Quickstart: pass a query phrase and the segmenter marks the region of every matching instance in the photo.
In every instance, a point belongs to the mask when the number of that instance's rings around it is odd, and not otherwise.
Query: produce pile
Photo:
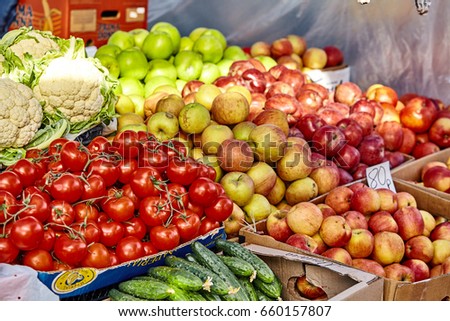
[[[164,265],[149,268],[147,275],[134,277],[133,279],[119,283],[117,287],[109,290],[109,296],[112,300],[121,301],[148,300],[193,301],[266,301],[281,300],[282,285],[278,278],[264,261],[240,244],[221,239],[217,239],[214,246],[218,250],[223,251],[223,255],[217,254],[200,243],[196,242],[191,243],[192,252],[184,258],[169,255],[165,257]]]

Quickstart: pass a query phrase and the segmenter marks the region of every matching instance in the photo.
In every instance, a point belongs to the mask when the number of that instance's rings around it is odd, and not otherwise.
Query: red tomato
[[[41,222],[34,217],[28,216],[29,217],[22,218],[12,223],[10,233],[10,238],[18,249],[26,251],[32,250],[38,248],[39,244],[42,240],[44,236],[44,228]]]
[[[46,226],[48,227],[44,227],[44,235],[42,240],[39,244],[38,248],[41,249],[51,252],[53,250],[55,239],[56,241],[56,234],[54,230],[50,227]]]
[[[120,161],[119,165],[120,175],[118,179],[118,181],[122,183],[122,184],[126,184],[130,181],[132,174],[138,167],[138,162],[136,159],[132,158],[125,158]]]
[[[131,178],[129,183],[131,188],[136,196],[141,199],[148,196],[156,196],[160,194],[159,185],[163,184],[160,173],[153,167],[146,167],[144,168],[138,168],[136,171],[132,173]]]
[[[171,139],[173,140],[164,141],[160,144],[158,148],[159,148],[166,152],[169,158],[178,157],[185,158],[189,155],[188,154],[186,146],[181,141],[175,140]]]
[[[118,222],[114,221],[108,221],[104,222],[99,222],[98,225],[102,233],[101,234],[100,242],[106,246],[111,247],[116,245],[123,237],[125,230],[123,223]]]
[[[34,159],[30,160],[33,162],[36,172],[35,174],[36,176],[35,182],[36,181],[40,179],[47,173],[48,169],[48,165],[50,161],[46,158],[42,158],[44,159]]]
[[[12,240],[9,238],[0,237],[0,263],[5,263],[9,264],[14,262],[17,257],[19,253],[19,250]]]
[[[111,255],[107,248],[104,244],[100,243],[93,243],[88,246],[87,250],[87,254],[81,262],[81,266],[85,267],[102,268],[111,266]]]
[[[56,259],[53,263],[53,270],[56,271],[65,271],[73,269],[73,267],[68,264],[62,262],[57,260]]]
[[[0,190],[4,190],[9,192],[15,197],[17,197],[22,193],[23,189],[23,185],[18,174],[12,171],[5,171],[0,173]]]
[[[63,173],[65,170],[64,166],[59,158],[60,157],[57,157],[49,162],[47,166],[48,171],[52,173]]]
[[[142,240],[145,236],[147,232],[147,227],[145,223],[141,218],[137,217],[134,217],[129,220],[124,222],[123,223],[125,227],[125,231],[124,236],[134,236],[140,240]]]
[[[87,244],[79,237],[72,237],[66,234],[63,234],[57,238],[54,245],[54,250],[53,252],[56,257],[63,262],[70,265],[77,266],[84,258],[88,253],[87,248]]]
[[[187,206],[187,210],[188,209],[193,212],[201,218],[204,214],[204,210],[203,207],[197,204],[193,203],[189,201]]]
[[[99,203],[103,197],[107,195],[106,185],[104,179],[100,175],[94,174],[82,180],[83,191],[81,196],[81,200],[89,200],[95,203]]]
[[[17,212],[21,207],[17,202],[15,197],[9,192],[4,190],[0,190],[0,223],[4,223],[7,220],[12,217],[13,214],[17,213]]]
[[[131,219],[134,215],[135,208],[132,200],[126,196],[123,196],[122,191],[114,189],[110,189],[108,192],[109,196],[105,201],[101,203],[102,210],[112,219],[116,221],[121,222]]]
[[[50,225],[55,231],[61,231],[65,229],[65,228],[73,223],[75,218],[75,213],[71,204],[65,201],[61,200],[53,200],[50,204],[51,209],[51,213],[47,221]]]
[[[172,222],[177,228],[180,234],[181,242],[186,242],[191,240],[198,236],[200,228],[201,222],[199,216],[189,210],[186,210],[186,213],[175,216]]]
[[[45,150],[34,148],[30,149],[27,149],[26,151],[25,158],[30,159],[40,159],[44,158],[49,155],[48,154],[46,150]]]
[[[141,200],[140,205],[139,212],[139,216],[145,223],[147,225],[151,227],[161,225],[166,223],[169,218],[171,214],[170,208],[167,203],[167,199],[156,196],[148,196]]]
[[[114,148],[123,158],[134,159],[138,156],[140,148],[138,133],[134,131],[130,130],[126,130],[121,132],[113,138],[112,144]]]
[[[226,195],[225,189],[223,187],[220,183],[216,182],[215,183],[216,185],[219,193],[219,197],[221,195]]]
[[[95,136],[87,146],[87,148],[91,156],[96,156],[102,153],[107,153],[109,152],[111,148],[111,144],[109,140],[105,137],[103,136]]]
[[[38,194],[44,197],[46,201],[50,202],[51,201],[51,197],[50,196],[47,192],[40,189],[39,187],[35,186],[29,186],[25,188],[23,192],[22,198],[26,198],[31,196],[35,194]]]
[[[205,164],[200,164],[199,172],[199,176],[202,177],[206,177],[214,181],[215,181],[216,177],[217,174],[215,170],[212,166]]]
[[[120,264],[119,258],[118,257],[113,249],[109,249],[110,257],[110,266],[112,266]]]
[[[169,161],[167,169],[166,174],[169,180],[173,183],[177,183],[186,186],[191,184],[198,176],[200,166],[198,162],[195,161],[191,158],[183,159],[176,157],[172,157]]]
[[[56,139],[51,142],[48,148],[48,155],[59,155],[59,154],[61,151],[62,147],[65,143],[69,141],[69,139],[62,137]]]
[[[65,169],[72,172],[76,172],[83,171],[89,159],[89,153],[86,147],[77,141],[70,140],[64,144],[61,149],[60,154],[60,158],[63,165]]]
[[[151,166],[155,168],[160,172],[162,173],[163,172],[167,169],[168,165],[169,158],[167,154],[164,150],[160,149],[156,149],[144,148],[140,154],[138,159],[139,165],[140,167],[144,167]]]
[[[77,201],[81,198],[83,192],[83,188],[82,181],[76,176],[70,173],[65,173],[60,176],[53,181],[50,186],[50,193],[53,199],[65,201],[69,203],[73,203]]]
[[[149,233],[151,242],[157,249],[161,251],[166,250],[172,250],[180,244],[180,236],[177,227],[171,224],[166,227],[161,225],[157,226],[151,228]]]
[[[144,247],[142,243],[139,239],[134,236],[126,236],[117,243],[115,251],[121,263],[124,262],[137,259],[145,255],[145,251]]]
[[[207,207],[211,206],[219,195],[219,191],[215,182],[208,178],[204,177],[199,177],[190,185],[188,190],[189,196],[189,200],[193,203],[195,203],[203,207]]]
[[[88,167],[87,172],[92,174],[96,174],[102,177],[105,183],[106,187],[112,186],[115,182],[116,183],[120,175],[120,170],[118,166],[118,162],[110,159],[102,158],[98,158],[91,161]]]
[[[200,235],[204,235],[213,230],[220,227],[220,222],[214,220],[207,217],[204,217],[201,221],[199,232]]]
[[[49,218],[51,211],[50,202],[40,193],[36,193],[26,196],[24,192],[24,198],[22,199],[22,203],[24,207],[19,215],[21,217],[32,216],[36,218],[41,222],[45,222]]]
[[[73,206],[75,217],[74,221],[77,222],[82,221],[86,221],[90,220],[93,221],[97,221],[99,216],[99,212],[96,206],[95,206],[88,202],[84,202],[86,203],[79,203]]]
[[[38,177],[38,171],[35,166],[30,160],[23,158],[24,159],[19,159],[16,163],[8,167],[8,170],[10,170],[14,172],[18,175],[23,187],[26,188],[24,187],[30,186],[34,184]]]
[[[214,220],[219,221],[225,221],[231,214],[233,210],[233,202],[229,197],[225,195],[222,195],[218,197],[210,207],[205,208],[205,216]]]
[[[144,247],[146,257],[147,256],[155,254],[159,252],[154,245],[150,242],[142,242],[142,243]]]
[[[53,270],[54,264],[52,256],[48,251],[41,249],[34,249],[36,250],[27,251],[24,255],[22,261],[23,265],[29,266],[35,270],[40,271],[49,271]]]
[[[168,200],[172,208],[178,210],[182,210],[187,207],[189,200],[187,190],[183,185],[175,183],[168,183],[166,187],[167,191],[163,194]]]
[[[129,197],[132,201],[134,205],[135,209],[139,209],[140,204],[140,200],[133,191],[130,185],[131,184],[126,184],[122,186],[122,189],[123,195]]]
[[[95,242],[99,242],[100,240],[101,235],[101,231],[98,225],[95,221],[91,221],[87,220],[89,221],[76,222],[71,225],[71,229],[72,227],[77,233],[86,243],[86,244],[90,244]]]

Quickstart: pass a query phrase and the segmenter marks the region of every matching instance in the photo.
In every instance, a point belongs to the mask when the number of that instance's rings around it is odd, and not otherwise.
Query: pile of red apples
[[[267,233],[275,239],[306,251],[317,254],[389,279],[410,282],[415,282],[444,274],[450,273],[450,222],[442,216],[435,216],[425,210],[417,208],[417,202],[411,194],[405,191],[395,192],[388,189],[373,189],[359,182],[346,186],[339,186],[326,195],[321,203],[302,202],[288,209],[272,213],[267,219],[266,224]]]
[[[420,176],[421,182],[425,187],[429,187],[441,192],[450,193],[450,156],[446,162],[442,161],[433,161],[429,162],[422,167]]]

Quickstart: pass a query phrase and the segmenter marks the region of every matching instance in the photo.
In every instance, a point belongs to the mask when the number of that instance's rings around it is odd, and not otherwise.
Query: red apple
[[[266,224],[267,234],[274,238],[276,240],[281,242],[285,242],[293,233],[288,224],[286,219],[287,211],[285,210],[280,210],[273,212],[267,217]]]
[[[385,147],[383,138],[379,135],[374,133],[364,137],[360,144],[358,148],[360,152],[361,156],[361,162],[370,166],[380,164],[383,160]]]
[[[241,83],[251,92],[253,92],[264,93],[266,89],[267,83],[266,79],[263,73],[257,69],[255,68],[250,68],[252,69],[248,69],[243,72],[240,78]]]
[[[354,180],[352,174],[351,174],[347,171],[342,168],[338,168],[340,178],[339,183],[339,185],[346,185],[350,183]]]
[[[313,253],[315,252],[318,246],[316,241],[310,236],[302,234],[293,234],[286,240],[286,244],[293,246],[305,251]]]
[[[371,257],[380,264],[384,266],[394,263],[400,263],[404,255],[405,249],[404,241],[397,233],[385,231],[374,233],[374,248]]]
[[[325,198],[325,203],[333,209],[335,213],[339,215],[344,213],[350,210],[351,200],[354,193],[349,187],[343,186],[338,186],[330,191]]]
[[[219,146],[217,150],[217,158],[219,166],[224,170],[228,172],[235,171],[241,172],[245,172],[249,170],[252,166],[254,161],[254,157],[252,149],[246,141],[244,141],[232,138],[224,140]]]
[[[376,212],[380,210],[381,200],[380,196],[376,190],[371,188],[362,188],[355,191],[352,198],[351,203],[351,209],[358,211],[364,215],[368,215]]]
[[[290,128],[289,129],[289,124],[287,119],[287,115],[283,112],[281,110],[272,108],[267,108],[269,109],[265,109],[254,118],[253,121],[256,125],[267,124],[271,124],[276,125],[281,128],[286,136],[288,136]]]
[[[299,70],[295,70],[287,68],[281,71],[277,80],[286,83],[291,86],[294,90],[294,95],[296,95],[299,93],[300,89],[306,82],[306,76]]]
[[[430,278],[436,277],[442,275],[443,273],[443,269],[442,264],[440,264],[433,266],[430,270]]]
[[[362,270],[376,275],[381,277],[385,277],[385,272],[383,266],[377,262],[371,259],[363,258],[352,259],[352,266],[354,267]]]
[[[365,258],[369,257],[373,250],[374,244],[374,239],[373,235],[369,230],[365,229],[352,229],[352,236],[348,243],[345,245],[345,249],[348,251],[352,258]]]
[[[320,128],[326,125],[325,121],[320,118],[317,114],[315,114],[309,113],[311,114],[306,114],[301,117],[294,126],[299,129],[302,133],[306,141],[311,141],[312,138],[315,132]]]
[[[436,119],[438,112],[436,108],[431,100],[425,97],[420,96],[411,99],[400,112],[400,119],[402,124],[406,127],[411,129],[416,133],[422,133],[427,131],[431,126]]]
[[[328,249],[321,254],[323,256],[334,260],[347,265],[352,265],[352,258],[350,254],[345,248],[341,247],[333,247]]]
[[[294,233],[307,235],[312,236],[318,232],[323,220],[323,216],[322,211],[318,208],[316,204],[311,203],[307,202],[301,202],[294,205],[288,212],[286,216],[287,223],[290,228]]]
[[[267,99],[277,94],[284,94],[288,95],[292,97],[295,97],[294,89],[288,84],[284,82],[278,80],[273,82],[267,87],[265,94],[265,96]]]
[[[353,82],[348,81],[340,84],[336,87],[334,95],[334,100],[337,102],[345,104],[349,106],[353,105],[356,101],[360,99],[363,95],[361,88],[357,84]]]
[[[313,134],[312,141],[312,146],[313,150],[327,157],[331,157],[335,156],[340,149],[345,145],[345,137],[338,127],[330,125],[326,125],[321,127]]]
[[[401,146],[403,141],[403,135],[402,126],[400,123],[393,121],[388,121],[379,124],[376,128],[376,132],[383,138],[385,144],[385,148],[390,151],[394,151],[398,150]]]
[[[296,95],[296,99],[300,104],[303,114],[311,113],[315,113],[319,108],[323,106],[323,101],[320,95],[317,91],[310,89],[304,89],[304,86],[302,86]]]
[[[362,179],[366,177],[366,170],[369,166],[365,164],[361,163],[360,164],[356,166],[356,167],[352,173],[352,176],[354,180],[357,180]]]
[[[416,144],[414,148],[413,147],[412,156],[417,159],[418,159],[423,157],[440,151],[440,148],[435,143],[428,141],[426,142]]]
[[[450,222],[448,221],[446,221],[435,226],[435,228],[431,231],[430,235],[430,239],[433,241],[439,239],[449,240],[450,242]]]
[[[429,140],[437,145],[441,148],[446,148],[450,147],[450,116],[448,117],[442,117],[433,122],[431,126],[428,131]]]
[[[445,167],[436,166],[427,170],[423,178],[423,183],[425,187],[430,187],[442,192],[450,193],[450,169]]]
[[[276,59],[280,57],[285,55],[289,55],[293,53],[293,48],[292,44],[289,40],[288,38],[283,37],[273,41],[270,48],[271,54],[272,57]]]
[[[416,134],[416,144],[420,144],[422,143],[429,142],[428,132],[424,132],[426,133],[422,133]]]
[[[420,173],[421,181],[423,181],[423,178],[427,170],[433,167],[438,166],[442,167],[447,168],[447,164],[445,162],[441,161],[431,161],[422,166]]]
[[[316,242],[318,246],[314,252],[316,254],[321,254],[327,250],[328,248],[328,247],[323,240],[320,235],[320,233],[317,233],[312,236],[312,237]]]
[[[409,268],[413,271],[414,275],[414,282],[416,282],[430,278],[430,269],[428,265],[423,261],[419,259],[409,259],[405,261],[401,264]]]
[[[308,90],[312,90],[318,93],[323,103],[324,104],[328,103],[329,99],[330,93],[327,88],[322,85],[318,83],[314,83],[310,82],[309,83],[305,83],[302,87],[302,89]]]
[[[382,85],[380,86],[375,86],[369,87],[367,91],[366,92],[366,98],[371,99],[381,103],[388,103],[393,105],[394,107],[397,103],[398,99],[398,95],[395,90],[390,87]]]
[[[266,42],[262,41],[258,41],[254,43],[253,43],[250,48],[250,54],[252,57],[263,56],[270,56],[271,54],[270,48],[270,44]]]
[[[356,182],[348,186],[349,188],[353,190],[353,192],[355,192],[360,189],[367,188],[369,188],[365,183],[361,182]]]
[[[397,199],[398,209],[399,209],[410,206],[415,207],[417,207],[417,203],[413,195],[405,191],[399,191],[401,192],[397,192]]]
[[[323,48],[327,55],[327,62],[325,66],[326,67],[332,67],[337,66],[342,64],[344,60],[344,56],[342,51],[338,47],[333,45],[329,45],[324,47]]]
[[[387,231],[395,233],[399,232],[398,231],[398,226],[396,222],[390,213],[386,211],[378,211],[370,216],[368,222],[368,229],[374,234],[379,233],[377,232]]]
[[[306,275],[303,276],[299,277],[296,279],[295,286],[296,288],[299,292],[302,297],[307,299],[310,300],[326,300],[327,298],[327,294],[322,288],[311,283],[307,280]]]
[[[363,136],[366,136],[372,133],[374,129],[374,121],[372,117],[367,113],[363,112],[354,112],[356,113],[351,113],[348,118],[355,120],[361,127],[363,131]]]
[[[398,151],[390,152],[392,151],[385,151],[385,157],[384,159],[389,162],[389,165],[391,169],[392,169],[404,163],[406,158],[404,154]]]
[[[398,228],[398,233],[404,241],[406,241],[413,237],[418,235],[422,235],[424,228],[424,223],[423,218],[419,210],[416,207],[408,206],[397,210],[393,215],[394,220],[397,222]]]
[[[341,111],[330,106],[328,106],[332,103],[328,103],[327,105],[322,107],[317,110],[317,114],[325,121],[327,125],[330,125],[335,126],[338,122],[346,117]]]
[[[345,144],[337,153],[335,157],[334,155],[334,160],[339,167],[347,171],[351,172],[359,165],[361,156],[359,150],[355,147],[348,144]]]
[[[314,180],[317,185],[318,191],[318,195],[322,195],[326,193],[339,186],[340,176],[337,166],[330,166],[326,165],[328,166],[323,166],[314,168],[309,175],[310,178]]]
[[[431,261],[433,257],[434,253],[434,248],[431,239],[423,235],[418,235],[411,238],[405,242],[405,257],[409,259],[419,259],[427,263]]]
[[[416,144],[416,135],[412,130],[408,128],[402,127],[403,135],[403,139],[402,144],[398,150],[400,152],[409,155],[411,154]]]
[[[328,205],[324,203],[317,204],[317,205],[321,211],[323,215],[323,218],[325,218],[332,215],[337,215],[333,208]]]
[[[450,256],[448,257],[447,257],[441,265],[442,269],[442,273],[445,274],[449,274],[450,272]]]
[[[265,109],[269,109],[272,108],[277,109],[282,111],[288,115],[292,114],[296,114],[300,109],[301,112],[301,106],[299,102],[294,98],[296,97],[286,94],[279,93],[272,96],[266,100],[265,105]],[[296,119],[295,122],[297,121]]]
[[[381,109],[382,107],[383,112],[382,119],[381,117],[380,123],[388,121],[395,121],[401,124],[399,112],[394,105],[388,103],[382,102],[384,103],[380,103]]]
[[[391,190],[387,188],[380,188],[376,190],[380,197],[380,211],[386,211],[392,214],[398,210],[398,207],[397,194]]]
[[[301,70],[299,69],[303,66],[301,58],[297,55],[293,53],[291,55],[287,55],[281,56],[275,60],[277,64],[286,66],[288,69],[295,70]]]
[[[324,219],[320,227],[319,232],[323,240],[328,246],[333,247],[342,247],[347,244],[351,237],[351,229],[344,217],[337,215],[333,215],[335,216],[330,216]]]
[[[351,228],[352,230],[355,229],[368,229],[368,221],[365,216],[361,213],[357,211],[351,210],[348,211],[342,214],[342,217],[344,217],[347,223]]]
[[[399,263],[393,263],[384,267],[385,272],[386,274],[386,278],[393,280],[407,282],[415,282],[415,276],[413,271],[408,267]]]

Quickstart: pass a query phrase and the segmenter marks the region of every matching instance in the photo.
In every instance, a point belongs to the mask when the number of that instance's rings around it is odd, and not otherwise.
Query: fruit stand
[[[0,160],[0,284],[10,282],[0,300],[42,300],[37,291],[16,295],[13,275],[29,272],[31,282],[47,292],[45,298],[68,301],[356,301],[446,301],[450,295],[450,100],[446,75],[435,46],[417,51],[428,38],[412,32],[419,27],[425,32],[437,32],[438,12],[446,6],[425,1],[400,1],[404,6],[391,5],[389,1],[316,2],[312,1],[271,2],[270,20],[266,7],[247,7],[240,2],[190,1],[120,1],[40,1],[18,0],[14,20],[0,38]],[[403,28],[402,41],[385,32],[400,23]],[[239,16],[216,18],[234,6],[242,9]],[[388,6],[393,20],[374,26]],[[357,25],[365,23],[366,30],[355,33],[349,14]],[[443,43],[440,48],[449,53],[450,45]],[[253,19],[241,20],[249,10]],[[436,57],[428,70],[430,56]]]

